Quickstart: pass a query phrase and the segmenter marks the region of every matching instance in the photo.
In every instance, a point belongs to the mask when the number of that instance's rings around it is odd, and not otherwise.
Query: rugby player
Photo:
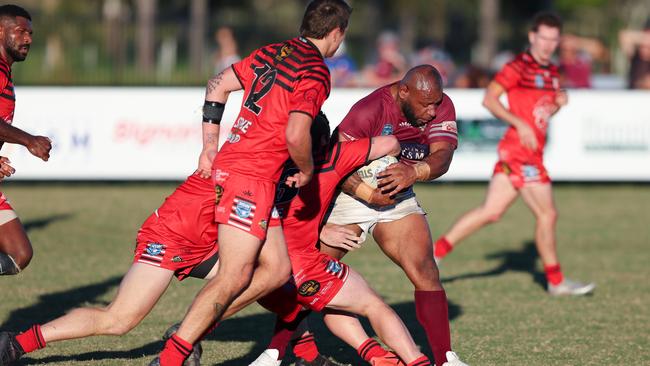
[[[351,9],[343,0],[314,0],[307,6],[300,29],[301,36],[281,43],[272,44],[253,51],[249,56],[219,74],[208,82],[204,112],[204,151],[201,155],[199,168],[207,175],[209,166],[215,170],[215,189],[220,193],[215,212],[215,221],[218,226],[221,263],[216,276],[198,293],[175,335],[169,339],[159,357],[152,361],[152,365],[177,366],[187,357],[192,347],[212,325],[220,321],[231,302],[250,284],[254,266],[265,238],[276,188],[284,162],[290,157],[299,169],[292,181],[297,187],[305,186],[313,175],[313,163],[309,127],[313,118],[321,108],[330,91],[330,76],[323,57],[331,57],[344,39]],[[229,92],[244,88],[244,96],[241,110],[226,141],[218,154],[212,149]],[[281,231],[280,226],[269,230]]]
[[[543,163],[543,155],[549,119],[569,102],[566,92],[560,89],[558,69],[551,59],[559,43],[562,24],[556,14],[540,13],[535,18],[528,34],[530,48],[504,66],[487,88],[483,104],[494,116],[510,125],[498,146],[499,159],[495,166],[485,199],[482,205],[464,214],[435,244],[435,257],[443,259],[460,241],[484,226],[498,221],[519,195],[536,217],[535,243],[543,264],[547,282],[547,292],[552,295],[584,295],[594,291],[594,283],[581,283],[564,277],[559,262],[556,245],[556,230],[557,212],[553,199],[551,180]],[[505,107],[499,99],[503,93],[507,93],[509,108]]]
[[[25,146],[30,153],[44,161],[48,161],[51,148],[51,142],[49,138],[42,136],[34,136],[11,125],[13,121],[15,105],[15,97],[11,71],[12,63],[24,61],[28,54],[32,41],[32,35],[31,16],[24,8],[14,5],[1,5],[0,10],[0,143],[0,148],[5,142],[19,144]],[[21,222],[4,194],[0,191],[0,275],[16,275],[30,263],[33,253],[33,249]],[[0,180],[15,173],[15,169],[11,166],[8,158],[0,156]]]
[[[401,81],[381,87],[354,105],[338,127],[338,136],[341,141],[357,140],[361,138],[393,134],[401,144],[401,161],[388,167],[379,182],[380,188],[374,190],[367,185],[354,173],[343,184],[343,192],[336,199],[326,225],[321,232],[321,240],[328,245],[321,245],[321,251],[339,259],[349,250],[354,249],[356,238],[370,232],[387,256],[402,268],[415,287],[415,302],[417,319],[424,328],[437,365],[441,365],[447,361],[450,365],[464,365],[451,350],[447,302],[433,256],[432,240],[424,212],[416,201],[412,186],[416,181],[429,181],[442,175],[448,170],[457,142],[455,111],[452,101],[442,90],[442,80],[438,71],[430,65],[420,65],[409,70]],[[313,338],[307,334],[301,348],[316,348]],[[280,344],[274,339],[271,343],[276,345]]]

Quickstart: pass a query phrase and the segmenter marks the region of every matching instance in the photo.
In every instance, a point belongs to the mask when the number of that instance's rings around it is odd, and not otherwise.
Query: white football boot
[[[249,366],[280,366],[282,361],[283,360],[278,360],[279,352],[277,349],[267,349],[262,353],[261,353],[256,360],[249,364]]]
[[[562,282],[556,285],[548,284],[548,294],[555,296],[568,295],[579,296],[588,294],[592,292],[595,288],[595,283],[583,283],[565,278]]]
[[[447,362],[443,363],[443,366],[468,366],[468,365],[460,360],[456,353],[451,351],[447,351],[446,354]]]

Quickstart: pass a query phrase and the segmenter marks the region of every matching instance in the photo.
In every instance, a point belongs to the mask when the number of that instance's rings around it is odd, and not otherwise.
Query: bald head
[[[442,90],[442,77],[436,68],[430,65],[419,65],[408,70],[404,77],[400,82],[400,85],[404,85],[411,89],[417,90],[421,92],[431,92],[439,90]]]

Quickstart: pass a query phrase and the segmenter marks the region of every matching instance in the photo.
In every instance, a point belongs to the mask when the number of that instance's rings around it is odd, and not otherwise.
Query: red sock
[[[431,366],[431,362],[430,361],[427,357],[423,355],[417,359],[407,364],[407,366]]]
[[[447,298],[444,290],[432,291],[420,291],[416,290],[415,294],[416,316],[419,322],[425,330],[432,351],[435,359],[436,365],[441,366],[446,360],[446,352],[451,350]]]
[[[434,249],[434,256],[439,258],[443,258],[453,250],[453,247],[449,241],[443,236],[442,236],[436,241]]]
[[[297,339],[292,341],[294,354],[297,357],[299,357],[309,362],[315,360],[319,353],[314,338],[313,334],[309,333],[310,334],[304,335]]]
[[[279,351],[278,360],[282,360],[285,356],[287,347],[291,340],[291,338],[300,324],[311,312],[310,309],[299,313],[293,321],[289,322],[284,321],[281,316],[277,316],[273,336],[270,343],[266,349],[275,349]]]
[[[545,266],[544,267],[544,268],[546,275],[547,280],[550,284],[555,285],[560,284],[563,280],[563,275],[559,264],[555,264],[557,265]]]
[[[183,363],[192,351],[193,345],[174,334],[169,338],[165,344],[164,348],[160,355],[160,366],[182,366]]]
[[[377,357],[381,357],[387,354],[389,352],[384,349],[381,346],[378,342],[371,338],[369,338],[361,344],[357,349],[358,354],[362,357],[365,361],[370,362],[372,358]]]
[[[36,324],[24,332],[16,336],[16,339],[25,353],[29,353],[34,351],[45,347],[46,343],[41,332],[41,325]]]

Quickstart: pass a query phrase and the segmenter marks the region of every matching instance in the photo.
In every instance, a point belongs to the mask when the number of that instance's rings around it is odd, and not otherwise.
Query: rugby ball
[[[372,188],[376,188],[378,184],[377,181],[377,176],[386,169],[390,165],[399,162],[396,158],[392,156],[384,156],[384,157],[374,160],[370,162],[366,165],[358,169],[356,173],[364,182],[372,187]]]

